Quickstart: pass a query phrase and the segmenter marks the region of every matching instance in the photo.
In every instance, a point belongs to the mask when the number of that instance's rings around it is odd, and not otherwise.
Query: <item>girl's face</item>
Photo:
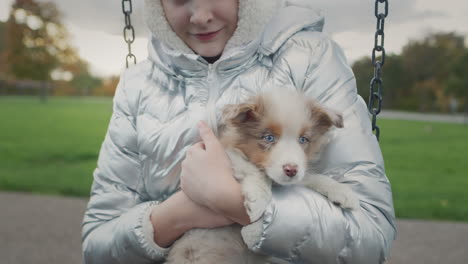
[[[238,18],[238,0],[161,0],[167,20],[173,31],[196,53],[204,57],[214,57],[220,55],[223,51],[226,44],[236,30]]]

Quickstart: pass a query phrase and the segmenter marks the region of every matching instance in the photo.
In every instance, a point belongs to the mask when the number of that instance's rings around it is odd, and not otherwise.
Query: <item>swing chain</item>
[[[372,129],[375,133],[377,140],[379,140],[380,134],[380,128],[376,125],[377,116],[381,111],[382,102],[383,82],[382,77],[381,79],[382,68],[385,63],[384,32],[385,19],[388,14],[388,0],[375,0],[375,15],[377,19],[377,29],[375,34],[375,38],[374,47],[372,51],[372,63],[374,67],[374,75],[370,83],[370,93],[368,109],[372,116]],[[377,57],[377,53],[381,53],[380,61]],[[383,12],[379,11],[383,6]]]
[[[126,57],[126,68],[130,67],[129,66],[129,60],[133,58],[133,63],[136,64],[136,56],[132,53],[131,46],[133,43],[135,39],[135,31],[133,26],[132,25],[131,20],[131,16],[130,18],[133,9],[132,6],[132,1],[130,0],[122,0],[122,10],[125,16],[125,26],[123,31],[124,39],[128,46],[128,53]]]

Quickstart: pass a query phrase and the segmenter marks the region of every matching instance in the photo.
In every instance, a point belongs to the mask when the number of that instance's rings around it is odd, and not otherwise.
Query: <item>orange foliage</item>
[[[120,79],[118,76],[113,76],[104,80],[103,81],[101,86],[94,89],[92,95],[99,96],[114,96],[115,91]]]

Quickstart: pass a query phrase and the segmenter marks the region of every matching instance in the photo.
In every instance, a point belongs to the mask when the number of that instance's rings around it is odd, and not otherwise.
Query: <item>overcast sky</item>
[[[82,58],[90,62],[93,71],[100,76],[115,74],[119,74],[124,67],[127,47],[122,36],[124,21],[121,9],[121,0],[48,0],[57,3],[59,8],[64,14],[64,21],[72,35],[72,43],[78,50]],[[455,31],[468,37],[468,1],[460,0],[390,0],[390,14],[386,21],[385,44],[388,53],[399,53],[402,47],[411,39],[420,39],[430,32],[445,31]],[[374,0],[309,0],[315,2],[318,8],[322,9],[326,17],[325,31],[333,37],[343,48],[350,62],[371,53],[376,23],[376,19],[374,15]],[[136,28],[138,38],[133,45],[134,52],[140,61],[147,57],[147,37],[148,33],[141,18],[141,9],[143,0],[133,0],[134,12],[132,20]],[[13,0],[0,0],[0,20],[6,21]]]

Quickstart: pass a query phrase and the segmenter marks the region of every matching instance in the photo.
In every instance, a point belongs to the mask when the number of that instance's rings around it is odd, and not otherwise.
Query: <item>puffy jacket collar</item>
[[[239,0],[239,20],[237,30],[227,44],[225,51],[217,63],[219,71],[228,71],[236,68],[246,69],[257,61],[268,63],[267,57],[276,52],[283,43],[298,31],[305,29],[316,31],[322,31],[324,20],[320,13],[304,0]],[[160,70],[178,77],[201,77],[206,75],[208,64],[202,57],[194,53],[177,37],[168,24],[161,5],[160,0],[145,0],[145,18],[152,35],[149,45],[149,59],[155,63]]]
[[[169,50],[165,44],[153,36],[148,44],[149,54],[149,58],[158,68],[160,70],[179,79],[183,78],[200,77],[205,77],[207,74],[207,69],[209,68],[209,64],[199,55],[192,53],[177,52],[173,50]],[[234,47],[228,52],[223,53],[222,57],[216,62],[217,66],[216,67],[218,72],[223,72],[237,70],[243,70],[247,69],[258,61],[260,54],[257,52],[260,45],[261,38],[256,38],[251,42],[239,47]]]
[[[324,22],[324,18],[321,13],[321,11],[315,8],[311,4],[298,1],[287,1],[285,5],[275,14],[275,18],[271,20],[269,24],[265,27],[260,44],[260,51],[263,55],[268,56],[276,52],[283,44],[287,40],[293,35],[298,32],[304,30],[321,32],[323,30]]]

